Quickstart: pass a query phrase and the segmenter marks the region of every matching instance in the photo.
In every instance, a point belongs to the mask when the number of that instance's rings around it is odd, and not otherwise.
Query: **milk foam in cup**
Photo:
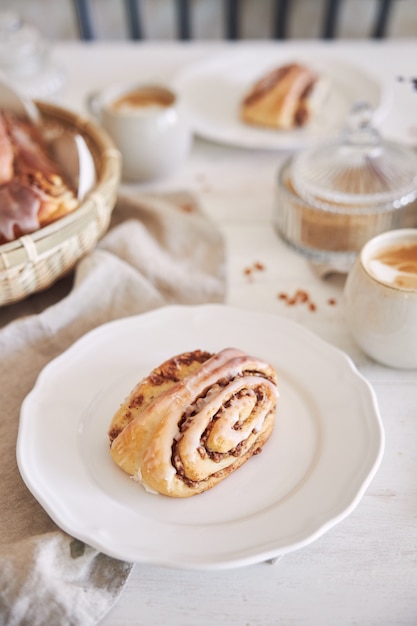
[[[370,257],[368,264],[369,272],[377,280],[390,286],[413,291],[417,290],[417,241],[415,242],[406,243],[400,242],[391,244],[384,247],[376,254]]]
[[[348,276],[345,287],[346,320],[354,339],[364,352],[377,361],[389,366],[401,368],[417,368],[417,228],[388,231],[374,238],[365,244]]]
[[[160,178],[172,172],[184,162],[191,148],[192,134],[178,95],[168,87],[160,84],[127,84],[125,85],[113,85],[89,96],[87,102],[89,109],[111,136],[121,153],[122,159],[122,179],[127,182],[140,182]]]

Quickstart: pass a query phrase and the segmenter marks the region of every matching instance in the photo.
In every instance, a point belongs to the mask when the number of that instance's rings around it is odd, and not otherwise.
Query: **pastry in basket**
[[[109,428],[110,452],[113,460],[125,472],[142,483],[147,490],[175,497],[186,497],[201,493],[215,486],[254,455],[259,453],[271,434],[274,424],[278,394],[276,373],[270,365],[237,349],[228,348],[214,354],[198,350],[181,354],[168,360],[154,370],[136,386],[115,414]]]
[[[23,235],[33,232],[73,211],[79,204],[74,192],[66,181],[58,165],[49,157],[47,148],[39,131],[35,125],[28,121],[12,114],[0,111],[0,244],[13,240]]]
[[[325,80],[316,72],[303,64],[291,63],[279,67],[269,72],[257,81],[241,103],[240,111],[243,121],[249,124],[285,130],[289,130],[304,126],[309,122],[322,103],[327,89]]]

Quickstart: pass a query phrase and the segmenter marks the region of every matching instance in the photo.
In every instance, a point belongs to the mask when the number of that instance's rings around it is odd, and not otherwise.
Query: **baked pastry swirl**
[[[307,66],[297,63],[292,63],[278,67],[269,72],[257,81],[242,101],[240,111],[243,121],[249,124],[287,130],[305,126],[309,121],[323,99],[325,91],[325,82],[317,73]]]
[[[24,235],[31,233],[75,210],[78,206],[78,201],[63,173],[58,166],[50,157],[40,132],[35,125],[15,115],[0,111],[0,245]]]
[[[263,448],[273,429],[278,394],[276,373],[270,365],[237,349],[227,348],[214,355],[200,350],[184,353],[170,359],[151,372],[148,377],[139,382],[115,414],[109,428],[110,452],[115,463],[128,474],[142,483],[147,490],[175,497],[188,497],[212,488]]]

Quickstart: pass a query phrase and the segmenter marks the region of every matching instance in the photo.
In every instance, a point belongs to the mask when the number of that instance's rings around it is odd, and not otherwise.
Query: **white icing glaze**
[[[214,439],[223,439],[221,453],[242,444],[244,452],[253,445],[265,419],[275,404],[278,393],[276,385],[264,376],[273,376],[273,370],[267,364],[236,349],[225,349],[207,361],[194,373],[175,385],[171,394],[161,396],[146,410],[151,413],[158,412],[160,418],[141,460],[141,483],[148,487],[150,482],[166,485],[168,491],[182,481],[172,463],[172,453],[173,441],[177,442],[176,448],[188,479],[197,481],[205,478],[235,462],[236,457],[229,455],[214,460],[208,456],[204,459],[198,451],[201,446],[201,437],[211,420],[222,407],[225,415],[229,412],[223,405],[231,398],[233,407],[231,414],[225,419],[219,418]],[[263,390],[261,397],[254,403],[250,396],[244,395],[240,398],[236,394],[241,390],[259,388]],[[204,402],[198,402],[199,411],[190,420],[187,408],[204,395]],[[180,433],[179,424],[184,414],[188,415],[190,422],[184,433]],[[240,416],[250,414],[237,430],[233,430],[233,425]],[[246,371],[254,373],[242,375]],[[248,410],[251,404],[253,411]],[[217,381],[223,381],[220,386]]]

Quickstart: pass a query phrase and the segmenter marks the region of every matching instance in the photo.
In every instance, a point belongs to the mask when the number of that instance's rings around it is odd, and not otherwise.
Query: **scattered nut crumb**
[[[316,304],[311,300],[308,292],[302,289],[297,289],[294,294],[290,296],[287,292],[279,292],[277,297],[281,300],[285,301],[288,306],[294,306],[300,304],[306,304],[310,311],[314,312],[317,308]]]
[[[291,295],[285,292],[280,292],[277,294],[277,298],[285,302],[287,306],[294,306],[300,304],[306,304],[309,310],[313,312],[317,311],[317,306],[315,302],[312,301],[310,296],[308,292],[302,289],[298,289]],[[338,304],[336,298],[330,297],[327,301],[328,306],[334,306]]]
[[[297,303],[299,302],[301,303],[310,301],[309,300],[309,295],[306,291],[302,290],[297,290],[294,297]]]
[[[256,261],[250,266],[248,266],[244,268],[243,273],[248,277],[252,278],[253,276],[253,272],[256,271],[262,271],[266,270],[264,264],[258,261]]]
[[[181,204],[180,203],[179,208],[185,213],[192,213],[196,210],[195,209],[194,205],[190,202],[185,202]]]

